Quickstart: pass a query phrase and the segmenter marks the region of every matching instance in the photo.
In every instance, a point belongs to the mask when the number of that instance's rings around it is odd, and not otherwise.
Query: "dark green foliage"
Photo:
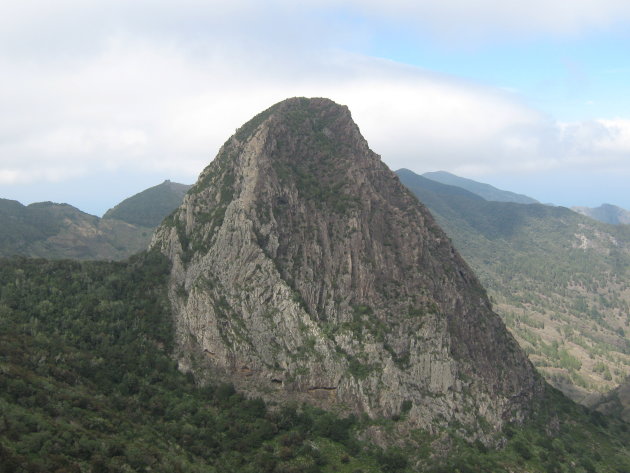
[[[407,456],[400,451],[396,449],[389,449],[378,453],[377,460],[383,472],[388,473],[404,472],[408,465],[408,461]]]
[[[4,199],[0,199],[0,221],[2,221],[0,228],[0,247],[3,249],[2,254],[11,254],[11,250],[15,252],[27,242],[44,239],[57,233],[62,222],[50,211],[46,211],[55,205],[51,203],[42,203],[25,206],[16,201]]]
[[[79,213],[95,222],[99,218],[84,214],[77,209],[67,204],[55,204],[48,202],[33,204],[25,206],[16,201],[0,199],[0,239],[0,255],[5,256],[28,253],[29,248],[33,243],[44,240],[59,233],[62,227],[62,222],[64,218],[76,219]]]
[[[159,225],[163,219],[176,209],[180,205],[185,194],[191,186],[165,181],[163,183],[145,190],[133,196],[126,199],[108,211],[103,216],[104,219],[114,219],[121,220],[136,225],[147,227],[155,227]]]
[[[339,471],[378,471],[375,458],[364,452],[354,436],[356,421],[307,407],[298,409],[287,407],[270,412],[261,399],[246,399],[229,384],[197,387],[190,376],[180,373],[170,356],[173,345],[171,322],[164,287],[168,272],[167,261],[157,253],[147,253],[125,263],[90,263],[18,259],[0,261],[0,472],[71,471],[111,472],[120,471],[210,472],[237,471],[249,472],[320,471],[325,467],[343,467]]]
[[[520,441],[516,441],[512,443],[512,447],[522,458],[526,460],[530,460],[532,458],[532,454],[528,447],[522,442]]]
[[[591,412],[569,400],[556,390],[550,388],[545,397],[540,400],[534,408],[531,418],[523,425],[508,425],[502,433],[508,441],[504,448],[497,450],[486,447],[478,441],[471,444],[454,437],[455,444],[449,457],[427,469],[432,472],[495,472],[514,471],[571,473],[576,472],[603,472],[630,471],[630,440],[623,423]]]
[[[401,407],[401,413],[406,413],[410,411],[413,405],[413,401],[410,400],[406,400],[402,402]]]
[[[346,170],[339,165],[343,160],[338,158],[349,151],[348,146],[334,136],[335,120],[339,119],[339,115],[312,104],[306,99],[300,99],[291,103],[284,102],[283,119],[291,130],[289,136],[300,137],[299,140],[278,141],[278,154],[280,158],[273,165],[281,184],[295,186],[300,196],[319,208],[338,213],[344,213],[357,207],[356,197],[346,193],[345,189],[348,185]],[[297,155],[304,159],[296,159]]]

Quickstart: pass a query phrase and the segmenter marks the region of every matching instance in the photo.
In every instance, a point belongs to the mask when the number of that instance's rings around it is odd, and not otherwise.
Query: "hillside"
[[[17,259],[0,261],[0,472],[82,471],[95,472],[143,471],[172,472],[200,472],[320,471],[320,465],[338,471],[378,472],[383,467],[407,464],[397,451],[367,450],[353,433],[358,420],[337,417],[315,409],[298,410],[291,406],[271,410],[259,399],[248,400],[227,384],[213,384],[199,389],[191,378],[180,373],[172,359],[173,329],[165,295],[168,261],[155,254],[144,254],[125,263],[55,261]]]
[[[147,247],[152,231],[149,227],[141,227],[117,220],[102,220],[97,217],[85,213],[67,204],[57,204],[49,202],[38,203],[25,206],[16,201],[0,199],[0,256],[18,255],[35,257],[89,259],[123,259]]]
[[[444,186],[402,169],[398,174],[405,185],[429,208],[478,275],[492,298],[495,308],[531,359],[547,380],[577,400],[591,393],[604,392],[622,382],[630,371],[630,344],[626,335],[630,322],[630,231],[629,227],[604,225],[564,208],[532,204],[528,205],[484,201],[452,186]]]
[[[536,409],[534,418],[525,424],[506,427],[501,450],[489,449],[480,444],[464,442],[456,427],[445,431],[404,431],[397,435],[405,416],[373,419],[349,417],[295,404],[269,405],[259,399],[248,399],[231,386],[214,381],[202,387],[180,372],[172,358],[175,334],[165,294],[169,272],[168,261],[155,254],[144,254],[124,263],[0,259],[0,460],[2,472],[37,473],[43,471],[117,472],[122,471],[189,472],[355,473],[466,472],[510,471],[519,472],[597,472],[626,471],[630,468],[629,437],[627,428],[605,417],[587,413],[554,393]],[[367,434],[377,432],[379,443],[395,441],[397,445],[384,448],[365,439]]]
[[[152,187],[124,200],[108,211],[103,216],[104,220],[115,219],[139,226],[153,228],[158,226],[162,220],[180,205],[185,194],[192,186],[183,184],[175,183],[167,180],[156,186]]]
[[[630,211],[610,204],[603,204],[600,206],[595,208],[583,207],[571,207],[574,211],[602,222],[616,225],[621,224],[630,224]]]
[[[458,187],[466,190],[479,196],[488,201],[509,202],[524,204],[540,203],[538,201],[525,195],[519,194],[509,191],[502,190],[488,184],[482,183],[469,179],[460,177],[445,171],[426,172],[422,176],[428,179],[447,185]]]

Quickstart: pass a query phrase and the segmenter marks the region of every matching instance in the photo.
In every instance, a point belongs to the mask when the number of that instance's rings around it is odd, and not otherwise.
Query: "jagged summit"
[[[428,212],[369,148],[347,109],[327,99],[294,98],[278,103],[244,125],[227,141],[176,210],[156,231],[152,244],[173,261],[170,291],[176,325],[180,366],[202,379],[222,377],[255,394],[275,398],[292,398],[384,417],[405,412],[409,424],[428,427],[458,422],[474,428],[477,436],[489,435],[505,422],[524,418],[545,385],[492,309],[482,287]]]

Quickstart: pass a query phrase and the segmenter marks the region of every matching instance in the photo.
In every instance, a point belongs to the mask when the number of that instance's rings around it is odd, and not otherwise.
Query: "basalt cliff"
[[[327,99],[292,98],[275,105],[246,123],[228,140],[185,197],[181,206],[159,226],[151,244],[172,260],[169,294],[174,314],[180,369],[191,371],[201,381],[227,379],[244,391],[270,399],[289,399],[381,417],[401,415],[410,425],[427,428],[457,425],[490,435],[507,422],[524,420],[546,387],[492,308],[480,283],[428,212],[369,147],[347,109]]]

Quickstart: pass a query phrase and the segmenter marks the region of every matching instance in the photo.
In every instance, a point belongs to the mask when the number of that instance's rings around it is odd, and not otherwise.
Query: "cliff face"
[[[170,290],[176,324],[180,366],[204,380],[229,379],[240,388],[270,398],[291,398],[376,416],[390,416],[405,411],[409,424],[429,428],[455,422],[491,433],[507,421],[523,419],[544,385],[490,305],[482,287],[428,212],[368,147],[347,109],[326,99],[294,98],[280,103],[255,117],[229,139],[186,196],[182,205],[158,229],[152,243],[173,261]]]

